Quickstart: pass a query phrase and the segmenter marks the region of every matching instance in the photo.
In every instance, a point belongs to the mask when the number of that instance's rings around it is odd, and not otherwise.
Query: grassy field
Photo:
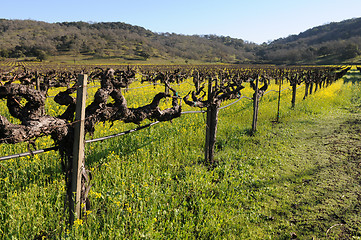
[[[53,56],[46,57],[48,58],[41,63],[44,64],[55,64],[59,63],[64,64],[84,64],[107,65],[111,65],[128,64],[132,65],[143,64],[147,64],[152,65],[161,64],[165,65],[170,64],[192,64],[196,65],[197,64],[201,65],[208,64],[220,64],[220,62],[206,62],[199,60],[195,60],[185,59],[177,57],[159,58],[161,57],[151,57],[146,60],[141,58],[137,59],[133,58],[129,59],[126,59],[122,57],[113,56],[105,57],[96,57],[92,55],[84,55],[80,54],[76,55],[68,54]],[[25,58],[11,59],[11,61],[28,62],[33,63],[40,62],[34,57],[23,57]]]
[[[360,76],[354,70],[348,76],[325,89],[321,89],[303,101],[304,88],[299,88],[295,108],[291,110],[291,91],[287,90],[282,93],[280,122],[275,123],[277,111],[277,94],[272,92],[263,97],[260,104],[260,113],[257,135],[249,136],[252,118],[252,102],[246,99],[230,107],[220,111],[217,141],[216,166],[210,168],[203,163],[203,149],[205,134],[205,114],[188,114],[170,122],[162,123],[147,129],[107,141],[86,146],[86,162],[92,173],[92,189],[90,193],[92,209],[86,213],[87,219],[76,221],[73,227],[65,226],[67,214],[64,210],[64,178],[61,172],[60,157],[56,152],[0,162],[0,238],[5,239],[292,239],[361,239],[360,194],[361,186],[360,171],[361,89],[357,82]],[[130,107],[145,104],[155,93],[164,90],[161,86],[139,88],[135,83],[134,88],[125,95]],[[133,128],[133,124],[116,123],[111,129],[109,124],[99,125],[94,137],[102,136]],[[27,150],[25,144],[13,145],[0,144],[0,156]],[[49,99],[48,114],[62,111]],[[50,147],[52,143],[48,138],[37,142],[39,148]],[[187,83],[175,87],[181,95],[188,91]],[[244,95],[250,96],[251,90],[244,89]],[[171,103],[165,101],[163,107]]]

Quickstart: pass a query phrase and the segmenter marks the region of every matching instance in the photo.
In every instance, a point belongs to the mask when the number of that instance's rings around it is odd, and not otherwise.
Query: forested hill
[[[284,63],[297,63],[301,62],[306,63],[326,63],[355,62],[360,63],[359,55],[361,54],[361,18],[355,18],[339,22],[335,22],[312,28],[297,35],[293,35],[273,41],[260,52],[257,55],[266,61]]]
[[[335,22],[316,27],[312,28],[297,35],[292,35],[288,37],[283,39],[279,39],[273,42],[275,44],[285,44],[293,42],[303,42],[307,44],[318,44],[329,41],[338,40],[345,40],[351,37],[361,37],[361,18],[354,18],[356,19],[351,19],[340,22]]]
[[[155,33],[138,26],[134,26],[120,22],[98,23],[73,22],[55,23],[52,24],[43,22],[27,20],[10,20],[0,19],[0,53],[2,57],[14,57],[35,56],[46,57],[43,55],[62,55],[67,54],[76,55],[80,55],[86,58],[115,58],[119,57],[125,60],[172,59],[178,58],[186,60],[197,60],[207,62],[236,62],[251,61],[255,60],[254,51],[256,44],[247,43],[242,40],[228,37],[223,37],[212,35],[196,36],[188,36],[170,33]]]
[[[155,33],[144,28],[119,22],[97,23],[75,22],[51,23],[29,20],[12,20],[0,19],[0,58],[12,58],[35,57],[39,59],[45,59],[51,56],[69,56],[79,59],[113,59],[126,62],[134,60],[148,62],[166,61],[170,62],[174,60],[186,62],[196,61],[201,62],[252,63],[299,64],[338,64],[346,62],[355,62],[360,63],[361,45],[361,18],[357,18],[315,27],[299,34],[279,39],[267,44],[259,45],[235,38],[212,35],[196,35],[190,36],[171,33]]]

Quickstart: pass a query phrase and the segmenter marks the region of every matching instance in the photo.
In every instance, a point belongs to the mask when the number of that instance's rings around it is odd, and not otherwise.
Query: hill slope
[[[144,28],[119,22],[97,23],[74,22],[50,23],[28,20],[12,20],[0,19],[0,57],[10,58],[33,57],[44,59],[48,56],[69,56],[79,59],[113,59],[117,61],[141,61],[154,62],[158,61],[169,62],[176,59],[182,62],[194,61],[201,62],[252,63],[295,64],[335,64],[356,62],[360,64],[361,32],[361,17],[336,23],[332,23],[310,29],[297,35],[292,35],[286,38],[278,39],[268,44],[259,45],[230,37],[211,35],[196,35],[190,36],[171,33],[155,33]]]
[[[361,43],[361,18],[355,18],[336,23],[336,22],[312,28],[297,35],[292,35],[286,38],[282,38],[274,41],[258,53],[258,57],[266,61],[285,63],[337,63],[351,61],[358,61],[357,57],[359,56]]]
[[[158,34],[140,27],[119,22],[99,23],[71,22],[57,23],[51,24],[43,22],[24,20],[8,20],[2,19],[0,22],[0,44],[1,56],[8,57],[39,56],[39,54],[58,55],[70,54],[73,55],[84,55],[90,58],[115,58],[119,57],[128,60],[146,60],[150,58],[170,59],[175,58],[181,58],[187,60],[198,60],[207,62],[230,62],[254,60],[253,49],[257,45],[246,43],[242,40],[228,37],[220,37],[212,35],[198,36],[189,36],[166,33]]]

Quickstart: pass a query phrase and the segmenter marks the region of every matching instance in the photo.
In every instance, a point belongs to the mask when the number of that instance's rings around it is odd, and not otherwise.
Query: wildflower
[[[130,213],[132,213],[132,211],[131,207],[127,207],[127,211]]]
[[[74,225],[77,229],[78,227],[83,225],[83,220],[81,219],[77,219],[74,221]]]
[[[97,192],[95,192],[91,190],[90,189],[90,193],[88,193],[96,198],[101,198],[102,196],[102,194]]]

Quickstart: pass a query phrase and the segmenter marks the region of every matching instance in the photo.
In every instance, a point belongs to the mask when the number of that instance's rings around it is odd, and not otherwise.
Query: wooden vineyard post
[[[280,109],[281,95],[281,91],[282,81],[279,81],[279,89],[278,94],[279,92],[278,99],[278,106],[277,113],[276,122],[279,122],[280,114]]]
[[[168,96],[169,92],[169,88],[167,84],[165,84],[165,94],[167,94]]]
[[[36,77],[35,75],[36,79],[36,90],[40,91],[40,79],[38,75],[38,72],[36,72]]]
[[[258,101],[259,93],[258,95],[259,87],[259,80],[257,76],[255,88],[255,92],[253,96],[253,114],[252,129],[252,133],[250,134],[254,135],[257,129],[257,125],[258,111],[258,105],[259,99]]]
[[[295,106],[296,98],[297,84],[292,84],[292,101],[291,99],[292,108],[296,107]]]
[[[84,166],[84,134],[85,136],[84,127],[85,113],[85,109],[87,90],[87,75],[80,74],[78,77],[78,86],[76,102],[76,112],[74,128],[74,134],[73,157],[72,169],[71,186],[71,191],[74,195],[70,199],[70,224],[72,225],[75,219],[81,218],[81,187],[82,169]]]
[[[209,165],[213,165],[214,163],[214,148],[216,140],[216,136],[218,119],[218,114],[219,108],[218,103],[214,102],[213,101],[212,83],[212,79],[209,79],[208,88],[208,97],[209,105],[207,108],[207,113],[206,132],[205,153],[205,162],[209,164]]]

